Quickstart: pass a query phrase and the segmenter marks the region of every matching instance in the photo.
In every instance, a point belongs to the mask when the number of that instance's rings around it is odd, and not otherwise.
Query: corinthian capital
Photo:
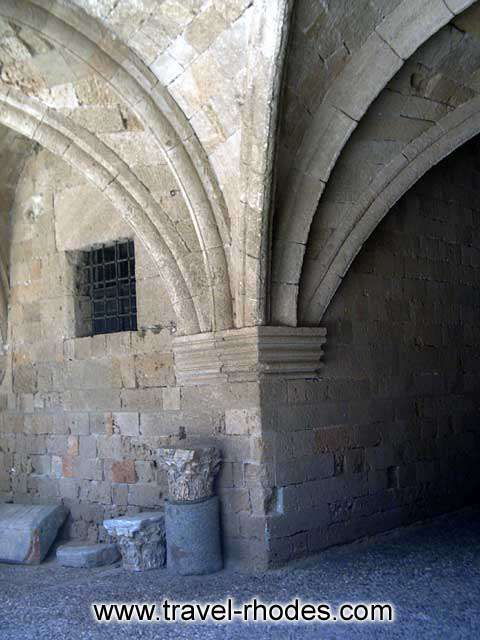
[[[161,468],[167,471],[169,494],[171,499],[178,502],[193,501],[205,499],[213,495],[213,483],[220,466],[221,458],[219,450],[214,447],[197,447],[193,448],[162,448],[157,450],[157,460]]]

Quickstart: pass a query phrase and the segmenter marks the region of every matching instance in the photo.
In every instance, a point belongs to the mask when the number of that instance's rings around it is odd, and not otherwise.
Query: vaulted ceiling
[[[0,184],[2,211],[0,230],[4,317],[7,309],[9,237],[8,213],[25,156],[39,143],[76,168],[110,201],[148,249],[162,277],[177,316],[180,333],[194,333],[259,324],[317,324],[362,245],[391,206],[427,169],[479,131],[480,6],[470,0],[175,0],[0,0],[0,151],[3,159]]]

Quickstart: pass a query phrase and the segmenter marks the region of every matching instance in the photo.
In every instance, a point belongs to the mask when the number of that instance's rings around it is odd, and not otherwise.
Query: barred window
[[[91,335],[137,330],[137,317],[134,242],[128,241],[118,241],[112,244],[104,245],[82,252],[80,288],[80,293],[89,299],[91,316]]]

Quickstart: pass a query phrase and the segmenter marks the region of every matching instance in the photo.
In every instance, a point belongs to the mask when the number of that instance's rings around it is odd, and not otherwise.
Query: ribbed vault
[[[272,319],[274,323],[294,325],[306,316],[297,306],[311,295],[300,291],[305,252],[309,253],[311,225],[326,186],[336,179],[332,174],[339,158],[348,157],[352,133],[368,114],[371,105],[388,83],[407,62],[417,49],[473,2],[428,1],[416,2],[406,1],[400,2],[344,3],[301,4],[297,8],[296,21],[293,27],[286,82],[286,97],[279,143],[278,172],[282,176],[276,202],[272,263]],[[339,221],[343,214],[338,208],[334,214]],[[295,117],[299,121],[295,128],[290,126]],[[357,32],[353,29],[357,23],[361,25]]]
[[[158,266],[178,316],[180,331],[188,333],[228,327],[232,325],[232,306],[226,254],[229,234],[222,197],[202,150],[182,112],[152,73],[134,53],[108,33],[107,29],[75,7],[53,2],[46,8],[44,3],[5,1],[0,4],[0,18],[15,32],[8,38],[16,47],[10,60],[4,61],[2,72],[4,104],[2,122],[29,137],[43,137],[40,142],[69,161],[74,149],[80,148],[87,154],[81,170],[102,189],[108,188],[119,209],[148,248]],[[135,120],[152,147],[158,147],[158,165],[173,176],[172,194],[180,193],[181,202],[176,203],[174,216],[163,207],[167,194],[156,191],[155,176],[151,180],[133,165],[139,140],[121,139],[97,128],[93,122],[79,122],[73,91],[88,75],[95,77],[100,93],[117,96],[119,109],[124,120]],[[62,82],[47,81],[58,59]],[[25,52],[25,60],[19,60],[18,51]],[[46,56],[50,56],[50,68],[46,70]],[[102,173],[104,180],[95,180]]]
[[[426,170],[478,132],[476,120],[479,52],[478,29],[478,3],[462,13],[472,2],[431,2],[369,3],[370,19],[362,18],[363,32],[352,35],[347,11],[340,15],[339,7],[324,3],[315,8],[301,5],[297,11],[287,69],[286,94],[278,152],[278,171],[282,178],[277,193],[273,240],[271,305],[273,322],[283,324],[318,324],[327,306],[353,259],[372,230],[393,204]],[[318,49],[316,75],[306,51],[307,47]],[[287,126],[303,109],[305,114],[294,130]],[[329,20],[338,32],[329,37],[324,33]],[[351,21],[354,12],[366,2],[349,8]],[[373,26],[369,33],[364,28],[369,23]],[[311,89],[316,76],[317,86]]]
[[[471,11],[469,16],[444,28],[411,57],[370,108],[353,135],[335,167],[314,218],[304,263],[300,289],[299,314],[301,322],[314,323],[320,318],[353,259],[376,226],[393,205],[426,171],[478,132],[479,114],[479,97],[480,41],[474,29],[476,15]]]

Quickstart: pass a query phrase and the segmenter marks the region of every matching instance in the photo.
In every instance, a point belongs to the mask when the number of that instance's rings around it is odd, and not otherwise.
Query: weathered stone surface
[[[165,562],[165,521],[163,512],[146,512],[138,514],[111,519],[103,521],[103,525],[109,534],[116,537],[121,553],[124,567],[129,570],[140,571],[162,567]]]
[[[170,499],[180,502],[200,500],[213,496],[213,482],[220,468],[221,458],[219,450],[214,447],[197,447],[193,449],[173,448],[162,448],[157,451],[157,459],[159,464],[167,473]]]
[[[291,378],[316,375],[321,366],[326,331],[324,328],[302,327],[258,326],[220,332],[207,333],[177,337],[174,342],[174,349],[177,379],[184,385],[198,385],[226,381],[237,381],[259,379],[269,376],[287,375]]]
[[[112,482],[117,483],[134,483],[136,479],[135,465],[133,460],[124,460],[122,461],[116,461],[112,462],[111,469],[111,478]]]
[[[67,511],[62,505],[35,505],[13,504],[0,504],[0,562],[8,562],[30,564],[39,564],[45,557],[67,515]]]
[[[182,575],[199,575],[213,573],[222,569],[223,565],[220,535],[219,506],[219,500],[217,496],[213,496],[207,499],[197,502],[172,503],[167,501],[165,507],[165,517],[167,548],[167,570]]]
[[[419,45],[426,41],[428,37],[437,31],[445,24],[452,19],[452,12],[448,10],[446,4],[440,0],[429,0],[422,2],[415,0],[403,1],[376,29],[381,36],[402,58],[407,59]]]
[[[57,561],[63,566],[85,568],[97,567],[111,564],[119,560],[121,556],[117,544],[111,543],[87,545],[75,543],[59,546],[56,552]]]
[[[0,65],[0,203],[0,252],[5,293],[0,296],[0,328],[5,346],[0,348],[0,500],[69,502],[71,513],[65,532],[73,538],[94,541],[105,535],[100,523],[122,511],[160,508],[166,488],[155,464],[156,449],[211,443],[221,449],[224,462],[219,483],[225,546],[231,556],[280,560],[382,528],[385,523],[418,512],[431,494],[467,494],[465,478],[476,468],[478,373],[474,353],[478,348],[478,152],[396,213],[395,238],[378,235],[373,248],[367,236],[403,191],[436,161],[480,131],[478,92],[480,88],[479,10],[473,0],[331,0],[325,1],[252,0],[78,0],[83,12],[65,2],[5,2],[1,4]],[[92,336],[84,312],[91,302],[78,296],[78,251],[124,238],[135,240],[138,331]],[[326,332],[317,326],[328,305],[331,339],[324,368],[319,369]],[[184,498],[209,492],[194,479],[180,484]],[[450,482],[457,459],[462,465],[457,484]]]

